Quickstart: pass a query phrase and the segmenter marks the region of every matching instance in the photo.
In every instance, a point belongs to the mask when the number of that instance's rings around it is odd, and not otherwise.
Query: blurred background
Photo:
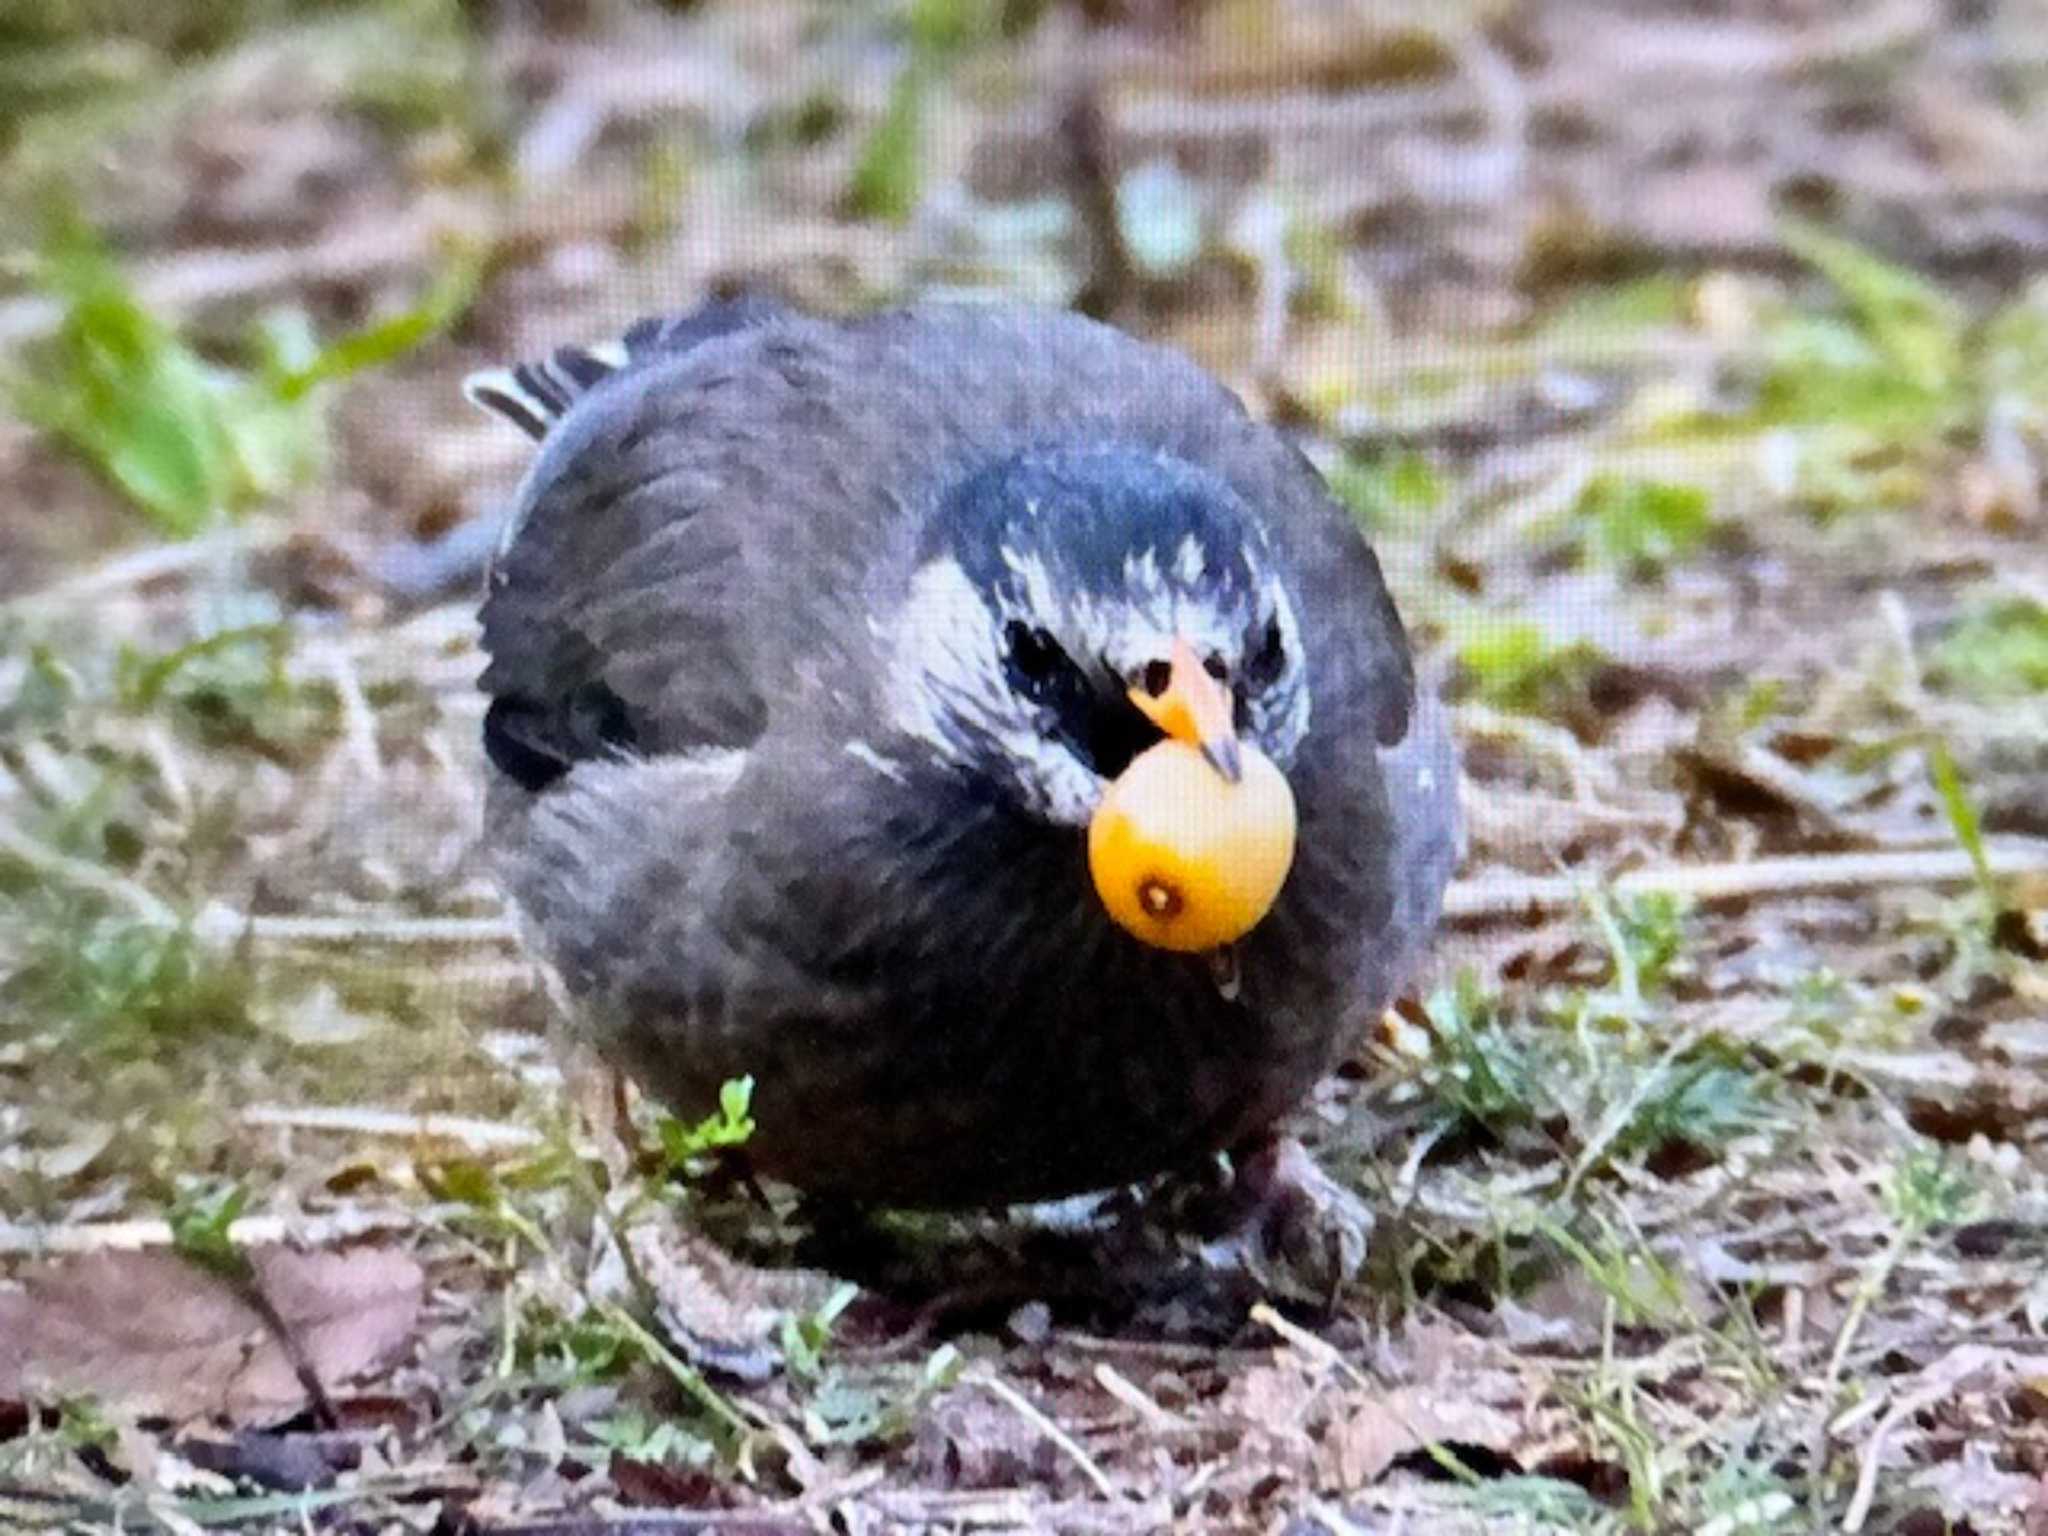
[[[0,0],[0,1236],[24,1255],[50,1230],[180,1212],[407,1212],[449,1193],[442,1163],[528,1152],[561,1115],[538,995],[470,849],[479,804],[474,603],[492,525],[529,445],[460,400],[462,375],[722,295],[762,293],[835,314],[937,296],[1073,306],[1188,351],[1298,439],[1375,541],[1426,662],[1456,703],[1474,844],[1430,1004],[1331,1091],[1320,1118],[1399,1164],[1433,1234],[1403,1249],[1403,1297],[1486,1306],[1583,1255],[1630,1223],[1647,1251],[1746,1199],[1840,1225],[1816,1293],[1832,1317],[1885,1234],[2041,1209],[2048,736],[2048,5],[2041,0],[414,0]],[[1918,1371],[1937,1337],[2034,1334],[2040,1284],[1941,1267],[1895,1345]],[[1665,1477],[1647,1510],[1692,1529],[1781,1477],[1807,1520],[1852,1498],[1854,1472],[1769,1469],[1754,1484]],[[1693,895],[1579,901],[1622,870],[1718,869]],[[2040,1472],[1996,1414],[1951,1430],[2021,1481]],[[1715,1459],[1785,1404],[1759,1388],[1694,1441]],[[1989,1530],[2024,1499],[2008,1482],[1993,1505],[1915,1491],[1880,1509],[1958,1509]],[[1597,1414],[1550,1399],[1557,1444],[1612,1448]],[[1793,1191],[1754,1183],[1759,1152],[1813,1175]],[[1649,1310],[1636,1324],[1695,1340],[1721,1325]],[[1365,1078],[1394,1084],[1362,1133],[1354,1100]]]

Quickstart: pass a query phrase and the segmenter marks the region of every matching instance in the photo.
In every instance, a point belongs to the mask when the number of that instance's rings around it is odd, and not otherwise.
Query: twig
[[[978,1372],[967,1379],[999,1398],[1047,1438],[1079,1468],[1104,1499],[1121,1502],[1122,1496],[1100,1467],[1083,1447],[1014,1388],[991,1373]]]
[[[1601,882],[1596,876],[1491,876],[1452,883],[1443,910],[1448,921],[1472,924],[1568,909],[1580,905],[1589,886],[1599,884],[1621,896],[1668,892],[1708,903],[1913,885],[1944,886],[1969,883],[1976,876],[1969,855],[1958,847],[1769,858],[1744,862],[1668,866],[1628,871]],[[1986,846],[1991,869],[1999,875],[2048,874],[2048,843],[2032,839],[2008,839]]]
[[[190,1253],[182,1254],[188,1264],[224,1285],[259,1319],[285,1357],[308,1400],[309,1408],[320,1430],[331,1432],[340,1429],[340,1420],[325,1385],[303,1341],[275,1305],[241,1248],[233,1247],[234,1263],[225,1267],[205,1262]]]
[[[253,916],[217,903],[203,911],[194,926],[200,939],[226,947],[243,940],[262,945],[315,944],[337,945],[386,944],[403,946],[456,947],[512,944],[518,937],[516,926],[509,917],[451,918],[421,918],[385,915],[343,916]]]
[[[230,1241],[240,1248],[284,1243],[316,1248],[372,1233],[434,1226],[469,1207],[458,1203],[440,1203],[417,1208],[352,1209],[315,1216],[252,1215],[236,1219],[227,1230]],[[120,1221],[43,1225],[0,1220],[0,1257],[76,1254],[173,1246],[174,1237],[169,1223],[159,1218]]]
[[[1902,1421],[1947,1396],[1951,1389],[1950,1383],[1943,1383],[1931,1388],[1924,1388],[1893,1403],[1877,1424],[1861,1452],[1855,1485],[1840,1528],[1851,1536],[1862,1530],[1874,1500],[1884,1447],[1890,1435]]]
[[[1250,1319],[1278,1335],[1290,1345],[1343,1375],[1355,1386],[1379,1396],[1382,1386],[1346,1359],[1338,1349],[1317,1335],[1285,1318],[1269,1303],[1262,1301],[1251,1307]]]
[[[544,1139],[540,1133],[528,1127],[448,1114],[419,1114],[360,1106],[317,1106],[255,1105],[242,1110],[239,1117],[243,1124],[254,1127],[346,1132],[360,1135],[460,1141],[477,1150],[523,1149],[539,1145]]]
[[[1839,1529],[1851,1536],[1863,1529],[1875,1497],[1885,1444],[1897,1427],[1933,1404],[1954,1398],[1964,1381],[1989,1366],[2010,1365],[1997,1359],[2000,1352],[1996,1347],[1975,1341],[1957,1346],[1923,1370],[1914,1389],[1897,1397],[1884,1413],[1860,1452],[1857,1480]],[[1831,1432],[1840,1433],[1848,1419],[1847,1414],[1830,1426]]]
[[[1107,1362],[1097,1362],[1092,1373],[1095,1380],[1105,1391],[1139,1415],[1149,1427],[1155,1430],[1173,1430],[1189,1428],[1188,1421],[1166,1409]]]

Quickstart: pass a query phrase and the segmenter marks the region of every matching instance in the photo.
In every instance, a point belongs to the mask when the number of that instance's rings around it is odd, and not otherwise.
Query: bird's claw
[[[1294,1137],[1274,1137],[1241,1150],[1234,1159],[1235,1175],[1230,1198],[1236,1213],[1234,1231],[1210,1250],[1216,1258],[1241,1265],[1267,1290],[1301,1301],[1327,1306],[1333,1304],[1340,1289],[1364,1267],[1375,1222],[1373,1212],[1359,1196],[1329,1176]]]

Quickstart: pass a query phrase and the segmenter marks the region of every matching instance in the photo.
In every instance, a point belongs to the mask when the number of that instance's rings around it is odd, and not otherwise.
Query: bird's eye
[[[1277,615],[1269,617],[1257,647],[1245,665],[1245,680],[1252,689],[1262,689],[1272,685],[1282,673],[1286,660],[1283,636]]]
[[[1140,675],[1140,685],[1145,693],[1155,698],[1163,696],[1170,686],[1172,673],[1170,661],[1162,659],[1156,659],[1146,663]]]
[[[1203,666],[1208,675],[1219,682],[1227,682],[1229,673],[1228,665],[1220,655],[1211,653],[1203,662]]]
[[[1013,621],[1006,626],[1005,637],[1011,668],[1023,691],[1035,698],[1040,698],[1071,670],[1072,665],[1055,638],[1044,629]]]

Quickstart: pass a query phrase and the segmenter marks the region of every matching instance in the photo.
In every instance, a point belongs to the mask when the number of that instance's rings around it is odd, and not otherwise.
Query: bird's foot
[[[1244,1145],[1233,1154],[1234,1178],[1225,1199],[1227,1230],[1208,1250],[1213,1259],[1240,1266],[1268,1290],[1305,1302],[1330,1306],[1341,1288],[1363,1268],[1375,1222],[1373,1212],[1359,1196],[1326,1173],[1295,1137],[1275,1135]]]

